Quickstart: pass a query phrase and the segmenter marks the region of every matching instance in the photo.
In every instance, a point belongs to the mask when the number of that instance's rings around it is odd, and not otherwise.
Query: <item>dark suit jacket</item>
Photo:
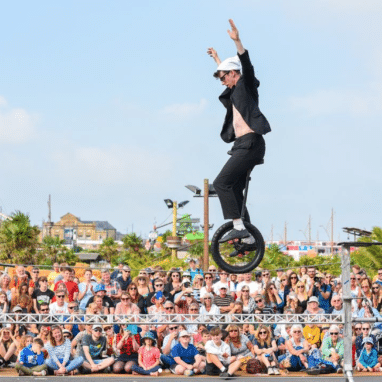
[[[247,49],[242,55],[238,54],[240,60],[242,65],[242,74],[235,87],[231,89],[227,88],[220,96],[219,99],[227,109],[225,119],[221,133],[221,138],[227,143],[233,142],[235,139],[233,124],[233,115],[232,104],[237,109],[249,127],[257,134],[263,135],[271,131],[270,125],[265,117],[261,112],[258,105],[259,99],[257,88],[259,87],[260,83],[255,76],[254,69],[249,58]]]

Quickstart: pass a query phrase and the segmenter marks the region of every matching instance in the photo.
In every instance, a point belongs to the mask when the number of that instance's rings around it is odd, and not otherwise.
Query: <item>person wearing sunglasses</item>
[[[154,287],[154,291],[149,293],[147,297],[146,296],[146,300],[147,310],[150,306],[155,305],[155,297],[157,293],[158,292],[162,292],[162,294],[164,298],[164,300],[174,301],[174,296],[170,293],[165,291],[164,288],[165,284],[162,278],[156,277],[158,278],[155,278],[153,283]]]
[[[174,296],[182,290],[182,285],[181,274],[179,270],[174,270],[170,272],[167,278],[167,282],[165,285],[165,291],[172,294]]]
[[[220,310],[218,306],[213,303],[214,297],[215,296],[211,293],[204,293],[203,303],[200,308],[200,316],[204,318],[201,318],[206,321],[210,321],[213,319],[209,316],[212,316],[220,314]]]
[[[105,309],[103,310],[103,314],[114,314],[115,308],[115,304],[113,300],[108,296],[106,294],[106,290],[105,285],[101,284],[97,284],[94,288],[95,295],[91,297],[88,301],[86,305],[86,309],[95,301],[98,296],[102,299],[102,304],[101,304]]]
[[[204,281],[205,285],[200,289],[200,294],[201,302],[203,302],[203,298],[206,293],[210,293],[214,294],[214,286],[213,279],[214,281],[214,276],[211,272],[207,272],[204,276]]]
[[[298,280],[298,276],[296,272],[293,271],[289,274],[287,283],[284,290],[284,302],[286,306],[288,294],[293,292],[296,293],[297,286]]]
[[[264,295],[265,301],[265,305],[273,309],[274,312],[281,313],[283,312],[284,303],[279,294],[275,284],[272,282],[268,282],[265,287]]]
[[[131,302],[131,299],[129,294],[125,291],[123,291],[121,295],[120,301],[116,306],[115,311],[115,315],[134,315],[138,318],[140,311],[137,305]]]
[[[132,281],[131,274],[131,269],[129,266],[125,265],[124,265],[122,269],[122,275],[116,278],[116,280],[119,284],[122,290],[122,291],[126,291],[128,287]]]
[[[82,365],[85,373],[96,373],[100,371],[105,369],[110,366],[114,363],[114,357],[102,358],[102,353],[106,351],[107,347],[106,336],[102,335],[103,330],[101,325],[97,324],[93,325],[91,334],[86,334],[82,341],[82,347],[80,350],[80,354],[84,361]]]
[[[268,121],[260,111],[258,104],[258,88],[260,83],[256,78],[248,53],[244,48],[239,37],[239,33],[233,21],[229,19],[232,31],[228,31],[229,35],[236,45],[238,56],[229,58],[221,62],[214,48],[209,48],[207,53],[213,57],[218,66],[214,75],[226,88],[219,98],[227,110],[225,119],[221,133],[221,137],[225,143],[235,142],[231,150],[232,155],[215,180],[214,187],[220,200],[224,218],[233,220],[233,230],[224,237],[222,243],[236,238],[247,239],[248,243],[254,242],[244,225],[241,215],[241,209],[247,171],[252,169],[257,163],[262,163],[265,153],[265,143],[263,135],[271,131]],[[251,222],[247,209],[243,220]]]
[[[333,295],[332,299],[331,300],[331,307],[328,312],[328,314],[340,314],[344,313],[343,305],[343,301],[341,297],[338,295]]]
[[[38,288],[34,290],[32,295],[33,305],[35,313],[40,313],[40,308],[41,304],[45,302],[46,303],[50,304],[50,303],[55,295],[55,294],[52,290],[48,289],[48,282],[47,277],[43,276],[42,276],[38,278],[38,280],[39,288]]]
[[[194,296],[192,287],[190,282],[187,279],[182,282],[182,291],[179,293],[177,293],[174,300],[176,313],[183,314],[187,314],[189,309],[189,306],[193,303],[197,303],[197,301]]]
[[[66,293],[62,291],[58,290],[55,295],[56,301],[50,304],[49,306],[51,315],[65,314],[69,314],[68,305],[69,304],[65,301],[66,295]]]
[[[343,368],[344,347],[344,343],[343,338],[340,337],[340,328],[336,325],[331,325],[329,329],[329,336],[323,339],[323,343],[321,349],[324,360],[331,362],[331,363],[338,374],[343,372],[342,366]]]
[[[382,308],[382,288],[380,284],[375,281],[372,285],[372,306],[375,308],[380,312]]]
[[[164,337],[162,347],[162,353],[160,359],[165,369],[169,369],[173,365],[175,364],[175,361],[171,355],[171,351],[179,342],[179,332],[185,328],[177,323],[172,323],[168,327],[169,334]]]
[[[374,346],[376,345],[377,341],[375,335],[371,333],[372,328],[370,323],[362,323],[361,330],[360,332],[356,333],[357,335],[354,342],[355,343],[356,351],[356,356],[358,359],[360,355],[363,348],[363,341],[366,337],[370,337],[373,341]]]
[[[55,293],[57,291],[60,284],[65,284],[65,285],[67,289],[68,293],[69,302],[76,301],[77,301],[79,292],[78,286],[75,282],[71,280],[71,276],[73,271],[71,267],[66,267],[63,272],[63,280],[59,280],[55,285],[54,289]]]
[[[268,375],[280,375],[280,372],[278,368],[276,353],[278,350],[276,340],[272,338],[271,332],[269,328],[264,325],[260,324],[255,334],[254,347],[254,351],[260,361],[266,366],[268,371]]]

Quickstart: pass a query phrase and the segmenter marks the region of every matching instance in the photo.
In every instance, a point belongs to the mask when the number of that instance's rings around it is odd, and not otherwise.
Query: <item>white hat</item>
[[[241,64],[240,60],[238,56],[234,56],[234,57],[227,58],[227,59],[220,63],[220,64],[217,69],[217,71],[226,71],[237,70],[241,70]]]
[[[182,337],[187,336],[191,336],[191,335],[188,331],[184,330],[182,330],[179,334],[179,338]]]
[[[317,302],[318,304],[319,301],[317,297],[315,296],[311,296],[308,301],[308,303],[315,302]]]

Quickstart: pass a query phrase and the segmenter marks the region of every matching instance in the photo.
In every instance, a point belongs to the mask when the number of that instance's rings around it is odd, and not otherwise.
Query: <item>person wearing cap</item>
[[[142,340],[143,346],[140,347],[138,351],[138,365],[133,365],[132,370],[132,374],[138,374],[156,376],[160,374],[162,370],[160,366],[160,352],[156,346],[156,340],[152,332],[148,331],[142,336]]]
[[[325,314],[325,311],[321,308],[319,306],[319,301],[317,297],[315,296],[311,296],[308,301],[307,304],[307,308],[304,312],[304,314],[312,314],[310,315],[317,314]]]
[[[374,347],[374,342],[371,337],[367,337],[363,339],[363,349],[357,362],[356,367],[358,371],[366,371],[364,372],[371,371],[369,372],[376,371],[381,371],[381,365],[378,361],[378,351]]]
[[[122,290],[122,291],[126,291],[129,285],[132,281],[130,274],[131,274],[131,270],[129,266],[125,265],[124,265],[122,269],[122,275],[116,278],[116,280],[119,284]]]
[[[243,193],[247,172],[257,164],[262,163],[265,153],[265,143],[263,135],[271,131],[268,121],[260,111],[259,106],[258,88],[260,84],[256,77],[247,51],[243,46],[239,37],[239,33],[233,21],[229,20],[232,30],[227,32],[236,45],[238,56],[229,58],[222,62],[213,48],[208,48],[208,54],[213,57],[218,66],[217,70],[214,74],[227,89],[218,97],[227,110],[226,115],[221,133],[221,137],[225,143],[235,142],[232,151],[232,155],[213,183],[220,200],[223,212],[224,218],[233,220],[234,229],[220,241],[224,242],[238,238],[244,239],[250,236],[241,218],[241,207],[243,203]],[[244,217],[244,221],[251,221],[247,210]]]
[[[194,345],[190,343],[191,338],[189,333],[185,330],[182,330],[179,334],[179,342],[171,351],[171,355],[176,363],[169,368],[174,374],[190,376],[196,374],[203,373],[205,369],[206,365],[202,357]]]
[[[80,350],[80,354],[84,359],[82,366],[85,373],[95,373],[105,369],[110,366],[114,363],[114,357],[102,358],[102,354],[107,348],[106,336],[102,335],[103,330],[102,325],[96,324],[92,326],[92,333],[85,335],[82,341],[82,347]]]
[[[91,297],[88,301],[86,305],[86,308],[88,308],[90,304],[94,302],[96,296],[97,297],[101,297],[102,299],[102,306],[106,307],[108,309],[109,313],[110,314],[114,314],[115,309],[115,305],[113,301],[110,297],[106,295],[106,289],[104,285],[103,284],[99,284],[94,287],[94,289],[95,295]]]

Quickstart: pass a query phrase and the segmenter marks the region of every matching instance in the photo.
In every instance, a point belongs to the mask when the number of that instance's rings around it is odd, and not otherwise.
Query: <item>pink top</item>
[[[249,127],[242,117],[238,110],[236,109],[234,105],[233,106],[233,125],[235,133],[236,138],[238,138],[249,133],[253,133],[255,132],[251,129]]]
[[[150,368],[159,360],[160,356],[160,352],[158,348],[154,347],[149,350],[147,350],[145,346],[143,346],[139,348],[138,352],[141,356],[141,361],[144,367],[146,368]]]
[[[132,314],[139,315],[140,311],[137,305],[133,303],[130,306],[124,307],[120,301],[116,306],[115,313],[116,315],[121,314]]]

